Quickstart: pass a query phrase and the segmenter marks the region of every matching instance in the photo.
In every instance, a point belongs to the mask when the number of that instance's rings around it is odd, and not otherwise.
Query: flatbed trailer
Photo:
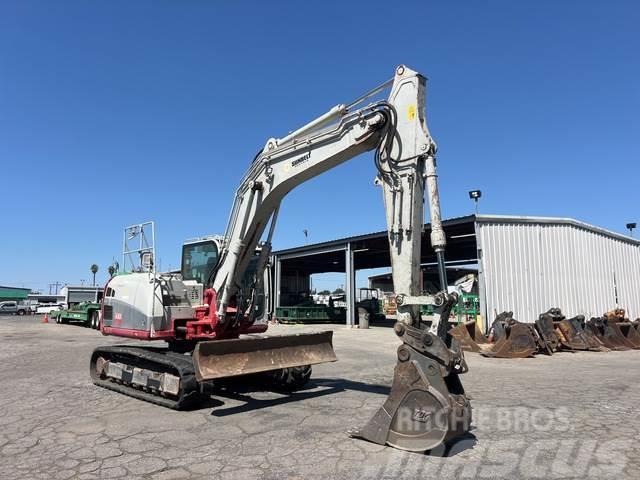
[[[61,324],[72,322],[82,323],[84,326],[96,329],[99,329],[101,320],[100,315],[101,307],[100,303],[92,302],[84,302],[72,306],[66,309],[53,312],[50,315],[55,322]]]

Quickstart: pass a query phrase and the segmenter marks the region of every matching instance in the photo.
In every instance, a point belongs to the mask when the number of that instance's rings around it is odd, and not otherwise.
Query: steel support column
[[[487,309],[486,292],[486,288],[484,274],[484,268],[483,264],[484,260],[483,255],[483,248],[480,236],[478,233],[477,222],[473,224],[476,237],[477,258],[478,272],[478,289],[480,308],[480,313],[483,318],[483,333],[488,335],[489,325],[489,321]]]
[[[345,251],[345,269],[346,279],[345,283],[346,313],[346,322],[347,326],[351,327],[355,326],[355,319],[356,315],[355,308],[355,279],[354,256],[351,243],[347,243]]]
[[[275,272],[274,279],[275,301],[275,306],[276,308],[281,306],[280,301],[281,279],[281,260],[279,256],[275,256]],[[275,314],[275,308],[274,311]]]

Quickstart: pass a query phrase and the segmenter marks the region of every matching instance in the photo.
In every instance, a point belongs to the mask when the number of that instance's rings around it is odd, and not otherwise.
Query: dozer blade
[[[207,341],[198,343],[193,353],[193,360],[196,378],[199,382],[281,369],[337,361],[332,344],[332,331],[315,333],[277,336],[249,336],[245,338],[224,340]]]

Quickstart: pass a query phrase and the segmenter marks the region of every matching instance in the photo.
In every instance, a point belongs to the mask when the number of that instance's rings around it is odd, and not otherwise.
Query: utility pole
[[[52,287],[55,287],[55,295],[57,295],[58,294],[59,288],[62,284],[58,281],[54,282],[56,283],[52,283],[48,284],[49,288],[49,295],[52,295]]]

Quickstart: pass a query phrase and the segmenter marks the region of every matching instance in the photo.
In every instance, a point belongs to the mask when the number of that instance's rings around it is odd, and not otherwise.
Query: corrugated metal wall
[[[640,317],[640,247],[637,243],[569,223],[553,223],[480,221],[475,225],[484,276],[485,300],[487,319],[490,324],[496,312],[513,311],[514,317],[521,321],[532,322],[544,311],[552,307],[560,307],[565,315],[570,316],[582,314],[586,317],[597,316],[616,307],[616,285],[619,306],[626,309],[632,319]]]

